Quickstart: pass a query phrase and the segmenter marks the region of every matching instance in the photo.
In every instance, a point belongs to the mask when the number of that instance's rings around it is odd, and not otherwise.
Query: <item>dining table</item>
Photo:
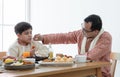
[[[42,66],[40,65],[34,68],[35,69],[23,70],[5,70],[4,68],[3,72],[0,72],[0,77],[85,77],[91,75],[95,75],[97,77],[102,77],[101,67],[108,66],[112,65],[111,64],[110,62],[86,62],[82,63],[75,63],[70,66],[52,66],[46,65],[48,66]]]

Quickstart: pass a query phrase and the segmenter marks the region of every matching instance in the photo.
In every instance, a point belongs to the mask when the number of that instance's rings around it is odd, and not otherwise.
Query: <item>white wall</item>
[[[111,33],[112,37],[113,37],[113,41],[112,50],[116,52],[120,52],[119,44],[120,42],[120,34],[119,25],[120,25],[119,21],[120,15],[120,9],[119,11],[120,4],[119,6],[120,1],[118,0],[31,0],[31,23],[34,27],[33,31],[34,35],[36,33],[46,34],[47,33],[52,33],[67,32],[80,29],[81,27],[81,23],[82,23],[84,18],[91,14],[96,14],[100,15],[103,21],[103,28]],[[68,52],[69,53],[73,55],[77,54],[77,45],[73,46],[67,46],[68,50],[66,50],[66,45],[61,45],[63,46],[58,46],[54,47],[54,48],[56,52],[63,51],[61,52],[65,51],[64,53]],[[75,53],[72,53],[73,52]]]

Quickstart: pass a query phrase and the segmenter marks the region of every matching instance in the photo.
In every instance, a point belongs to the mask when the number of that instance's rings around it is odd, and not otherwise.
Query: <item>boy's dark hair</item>
[[[83,20],[88,23],[88,22],[92,22],[91,30],[94,31],[95,30],[99,30],[100,31],[102,27],[102,21],[100,17],[100,16],[93,14],[91,15],[90,15]]]
[[[15,28],[15,33],[17,34],[19,34],[17,33],[22,34],[22,32],[26,31],[24,30],[32,29],[32,27],[29,23],[25,22],[21,22],[17,24],[16,23],[14,30]]]

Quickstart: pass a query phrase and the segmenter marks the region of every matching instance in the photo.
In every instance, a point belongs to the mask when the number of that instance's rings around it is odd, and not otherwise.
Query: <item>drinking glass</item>
[[[30,57],[30,51],[24,51],[23,54],[24,59],[25,58]]]

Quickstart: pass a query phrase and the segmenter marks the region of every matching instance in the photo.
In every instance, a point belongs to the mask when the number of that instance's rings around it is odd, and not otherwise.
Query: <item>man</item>
[[[38,40],[43,42],[45,44],[51,43],[52,44],[69,44],[73,43],[71,44],[77,43],[78,45],[78,54],[87,54],[87,58],[88,60],[97,61],[103,61],[110,62],[110,56],[109,58],[111,51],[112,38],[111,36],[108,32],[104,31],[104,29],[102,27],[102,21],[100,17],[97,15],[93,14],[91,15],[90,15],[84,19],[84,23],[80,24],[82,25],[82,29],[80,30],[75,31],[67,33],[50,34],[43,35],[37,34],[34,36],[34,40],[38,41]],[[110,68],[108,65],[107,67],[103,67],[102,70],[103,77],[111,77],[110,72]]]

